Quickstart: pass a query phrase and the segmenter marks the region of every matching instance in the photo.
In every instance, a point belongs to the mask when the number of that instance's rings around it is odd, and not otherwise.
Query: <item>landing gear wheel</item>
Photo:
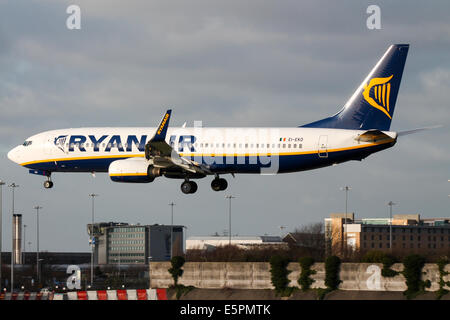
[[[48,180],[44,182],[44,188],[49,189],[53,187],[53,182],[49,180]]]
[[[181,187],[181,191],[185,194],[191,194],[196,192],[198,188],[197,184],[195,182],[191,181],[186,181],[182,183]]]
[[[190,181],[191,185],[192,185],[192,189],[190,193],[192,194],[196,192],[198,188],[198,186],[196,182],[192,181]]]
[[[219,178],[221,187],[220,190],[222,191],[227,189],[228,184],[226,180],[222,178],[220,180]]]
[[[211,183],[211,188],[215,191],[222,191],[226,189],[228,185],[227,181],[225,179],[221,178],[215,178]]]

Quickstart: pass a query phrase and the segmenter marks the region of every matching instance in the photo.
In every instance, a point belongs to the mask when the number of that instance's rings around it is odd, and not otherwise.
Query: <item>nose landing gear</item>
[[[48,180],[44,182],[44,188],[49,189],[53,187],[53,183],[49,178]]]

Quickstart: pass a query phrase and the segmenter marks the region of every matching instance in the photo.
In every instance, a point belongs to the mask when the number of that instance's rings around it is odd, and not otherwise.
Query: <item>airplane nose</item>
[[[19,153],[18,147],[16,147],[14,148],[8,152],[7,157],[12,161],[16,163],[19,163],[20,158]]]

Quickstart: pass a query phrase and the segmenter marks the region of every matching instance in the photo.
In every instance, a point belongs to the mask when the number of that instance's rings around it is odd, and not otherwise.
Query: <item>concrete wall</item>
[[[197,288],[214,289],[230,288],[237,289],[273,289],[271,282],[270,263],[211,262],[187,262],[183,267],[183,276],[179,279],[179,283],[188,286],[193,286]],[[382,265],[366,263],[342,263],[340,274],[341,283],[338,289],[345,290],[381,291],[403,291],[407,289],[404,276],[400,275],[390,278],[385,278],[381,276]],[[166,288],[173,285],[173,280],[168,270],[171,266],[170,262],[151,262],[150,267],[150,288]],[[439,273],[437,264],[426,264],[423,269],[423,280],[430,280],[432,285],[427,291],[435,291],[439,289]],[[325,288],[325,268],[324,263],[315,263],[312,268],[317,273],[311,277],[316,281],[312,284],[312,288]],[[288,277],[290,281],[289,286],[299,287],[297,282],[301,269],[299,263],[289,263],[288,268],[291,272]],[[394,264],[391,268],[397,271],[403,271],[403,264]],[[450,275],[446,275],[443,280],[450,281]],[[446,265],[446,271],[450,273],[450,265]],[[449,291],[449,287],[444,287]]]

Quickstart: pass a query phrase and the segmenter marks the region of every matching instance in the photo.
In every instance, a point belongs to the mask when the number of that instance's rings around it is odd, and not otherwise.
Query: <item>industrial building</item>
[[[225,236],[199,236],[197,237],[189,237],[186,241],[186,250],[196,249],[205,250],[212,250],[216,248],[216,247],[229,245],[229,244],[237,246],[241,248],[249,248],[273,246],[284,246],[286,245],[279,236],[235,236],[231,237]]]
[[[167,261],[171,259],[171,256],[181,255],[184,251],[184,226],[178,225],[132,225],[125,223],[110,222],[108,223],[95,223],[93,228],[94,232],[94,238],[93,242],[94,248],[94,265],[119,264],[148,264],[149,260],[156,261]],[[92,223],[87,225],[88,234],[91,236]]]
[[[328,248],[333,254],[337,254],[343,250],[349,248],[354,251],[362,251],[377,250],[389,252],[398,250],[418,253],[426,251],[430,253],[436,253],[441,251],[450,250],[450,218],[435,218],[421,219],[419,214],[403,215],[394,215],[393,218],[370,218],[355,220],[354,213],[331,214],[330,217],[325,219],[325,240]]]

